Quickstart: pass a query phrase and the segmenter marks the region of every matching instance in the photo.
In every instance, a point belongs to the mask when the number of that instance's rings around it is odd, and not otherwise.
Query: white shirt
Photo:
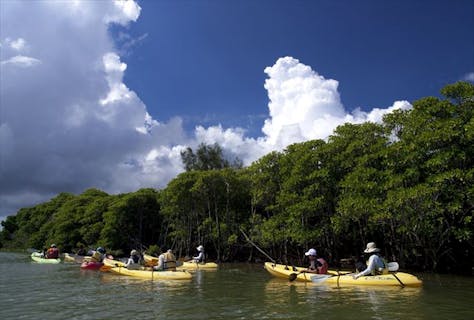
[[[379,256],[375,254],[374,254],[370,256],[368,261],[367,268],[363,271],[356,275],[355,278],[357,278],[370,274],[374,271],[385,268],[385,265],[382,258]]]
[[[194,262],[198,263],[200,262],[204,262],[204,252],[202,251],[200,252],[199,252],[198,256],[194,257],[193,258]]]

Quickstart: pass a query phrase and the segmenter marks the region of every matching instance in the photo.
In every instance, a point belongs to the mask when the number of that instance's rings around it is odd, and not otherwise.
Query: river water
[[[421,276],[424,282],[422,288],[383,288],[345,287],[339,288],[319,284],[292,282],[271,277],[260,265],[236,264],[225,264],[217,271],[197,271],[190,281],[148,281],[96,271],[82,270],[75,264],[48,265],[32,263],[28,254],[0,252],[0,319],[289,319],[474,319],[474,277],[464,277],[426,274]]]

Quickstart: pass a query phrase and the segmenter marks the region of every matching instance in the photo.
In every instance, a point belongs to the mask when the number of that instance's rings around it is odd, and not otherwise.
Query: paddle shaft
[[[396,279],[400,284],[402,287],[405,287],[404,283],[397,277],[395,273],[391,273]]]
[[[272,258],[264,251],[260,248],[246,235],[244,231],[240,228],[241,233],[243,234],[247,241],[251,244],[259,251],[272,261],[274,263],[276,263],[276,261]]]

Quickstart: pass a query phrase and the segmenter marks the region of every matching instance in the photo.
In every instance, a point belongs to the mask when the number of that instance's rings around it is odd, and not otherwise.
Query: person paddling
[[[205,262],[205,258],[204,247],[201,245],[200,245],[196,248],[198,252],[198,255],[194,257],[193,257],[191,261],[195,263],[199,263],[204,264]]]
[[[310,262],[310,266],[304,271],[308,273],[322,274],[326,274],[328,269],[328,264],[323,258],[319,257],[318,258],[317,252],[314,248],[310,248],[305,254],[308,258]]]
[[[129,269],[138,269],[140,266],[140,262],[141,258],[137,250],[131,250],[129,259],[128,260],[124,267],[128,268]]]
[[[96,262],[102,262],[106,255],[105,256],[106,252],[105,248],[99,247],[93,252],[91,259],[91,261]]]
[[[158,258],[158,265],[153,268],[154,270],[161,271],[176,271],[176,258],[171,249],[170,249],[166,252],[161,254]]]
[[[49,259],[55,259],[59,258],[59,250],[56,246],[55,244],[52,244],[48,250],[47,250],[46,254],[46,258]]]
[[[380,254],[380,249],[375,246],[377,245],[373,242],[369,242],[364,250],[364,254],[370,255],[367,264],[361,263],[359,262],[356,267],[359,273],[353,276],[354,279],[357,279],[362,276],[371,275],[383,274],[388,273],[387,263],[383,259]],[[365,266],[365,270],[361,271],[362,270]]]

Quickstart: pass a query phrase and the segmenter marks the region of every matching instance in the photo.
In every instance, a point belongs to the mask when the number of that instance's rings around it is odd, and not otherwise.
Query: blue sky
[[[374,107],[385,107],[398,99],[415,100],[421,97],[437,94],[442,86],[456,81],[474,70],[474,1],[238,1],[139,1],[143,10],[139,20],[127,31],[136,38],[147,35],[123,60],[129,65],[124,82],[136,91],[154,117],[166,119],[179,114],[189,129],[198,123],[206,124],[219,122],[226,126],[238,125],[249,129],[249,135],[259,135],[267,109],[268,97],[263,85],[265,79],[264,68],[273,64],[279,57],[290,55],[316,70],[322,75],[339,81],[342,101],[348,111],[360,106],[364,111]]]
[[[80,193],[89,188],[97,188],[113,194],[134,191],[143,187],[162,188],[183,169],[179,153],[188,146],[195,148],[201,143],[219,143],[227,155],[241,158],[246,166],[271,151],[280,151],[290,144],[315,139],[326,139],[337,126],[345,123],[380,122],[384,115],[396,109],[411,109],[413,100],[437,94],[444,85],[463,79],[474,81],[474,0],[441,1],[249,1],[78,0],[72,1],[37,0],[33,1],[0,1],[0,192],[0,219],[24,207],[47,200],[62,192]]]

